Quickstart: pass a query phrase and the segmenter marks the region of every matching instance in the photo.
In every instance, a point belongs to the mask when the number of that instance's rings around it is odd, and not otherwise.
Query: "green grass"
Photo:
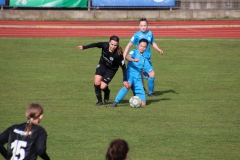
[[[154,98],[147,98],[148,105],[143,108],[133,109],[128,104],[128,100],[133,93],[129,92],[123,101],[115,108],[103,107],[95,107],[96,100],[93,87],[93,80],[95,71],[100,55],[100,50],[96,48],[82,51],[76,49],[77,45],[101,41],[108,41],[109,38],[0,38],[0,132],[4,130],[10,125],[26,121],[25,114],[25,109],[30,102],[38,102],[44,106],[44,118],[41,123],[48,132],[47,152],[53,160],[67,159],[74,160],[99,160],[103,159],[109,143],[113,138],[122,138],[127,140],[130,146],[129,160],[157,160],[202,159],[207,160],[218,159],[239,159],[240,155],[240,76],[240,39],[157,39],[156,42],[165,53],[161,57],[153,48],[153,55],[152,59],[156,76],[156,82],[155,91],[158,96]],[[118,91],[122,86],[122,74],[120,69],[110,84],[112,103]],[[130,38],[121,38],[121,44],[124,48]]]

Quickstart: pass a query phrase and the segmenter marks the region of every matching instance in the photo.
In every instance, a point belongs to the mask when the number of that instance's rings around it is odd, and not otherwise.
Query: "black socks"
[[[102,97],[100,85],[94,85],[95,91],[96,96],[98,100],[98,102],[102,102]]]

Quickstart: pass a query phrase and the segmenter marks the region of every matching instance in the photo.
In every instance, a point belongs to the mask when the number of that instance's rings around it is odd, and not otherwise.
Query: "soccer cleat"
[[[109,89],[105,92],[104,93],[104,103],[108,103],[110,95],[110,90]]]
[[[98,102],[94,105],[97,106],[103,105],[103,102]]]
[[[152,93],[147,95],[150,97],[154,97],[158,96],[154,93]]]
[[[110,107],[117,107],[117,102],[114,101],[113,103],[108,105]]]

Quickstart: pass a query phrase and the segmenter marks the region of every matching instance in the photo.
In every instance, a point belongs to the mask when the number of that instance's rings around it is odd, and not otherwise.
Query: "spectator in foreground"
[[[126,160],[128,156],[129,149],[128,144],[125,140],[121,139],[115,139],[111,141],[108,148],[106,155],[106,160]]]
[[[8,160],[36,160],[38,156],[45,160],[50,160],[50,159],[46,152],[46,142],[47,134],[44,128],[39,125],[40,122],[43,117],[43,110],[42,106],[36,103],[30,103],[26,111],[26,116],[28,120],[28,121],[21,124],[16,124],[10,127],[6,130],[0,134],[0,152],[5,159]],[[7,142],[7,149],[5,149],[4,144],[6,144]]]

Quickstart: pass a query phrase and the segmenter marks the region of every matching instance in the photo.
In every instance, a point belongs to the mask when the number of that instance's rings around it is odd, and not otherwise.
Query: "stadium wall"
[[[119,20],[138,19],[143,16],[143,15],[149,19],[164,20],[185,20],[194,19],[198,20],[205,19],[240,19],[240,10],[151,10],[94,10],[89,11],[81,10],[18,10],[10,9],[4,10],[0,10],[0,19],[3,20],[80,20],[78,19],[87,20]]]

